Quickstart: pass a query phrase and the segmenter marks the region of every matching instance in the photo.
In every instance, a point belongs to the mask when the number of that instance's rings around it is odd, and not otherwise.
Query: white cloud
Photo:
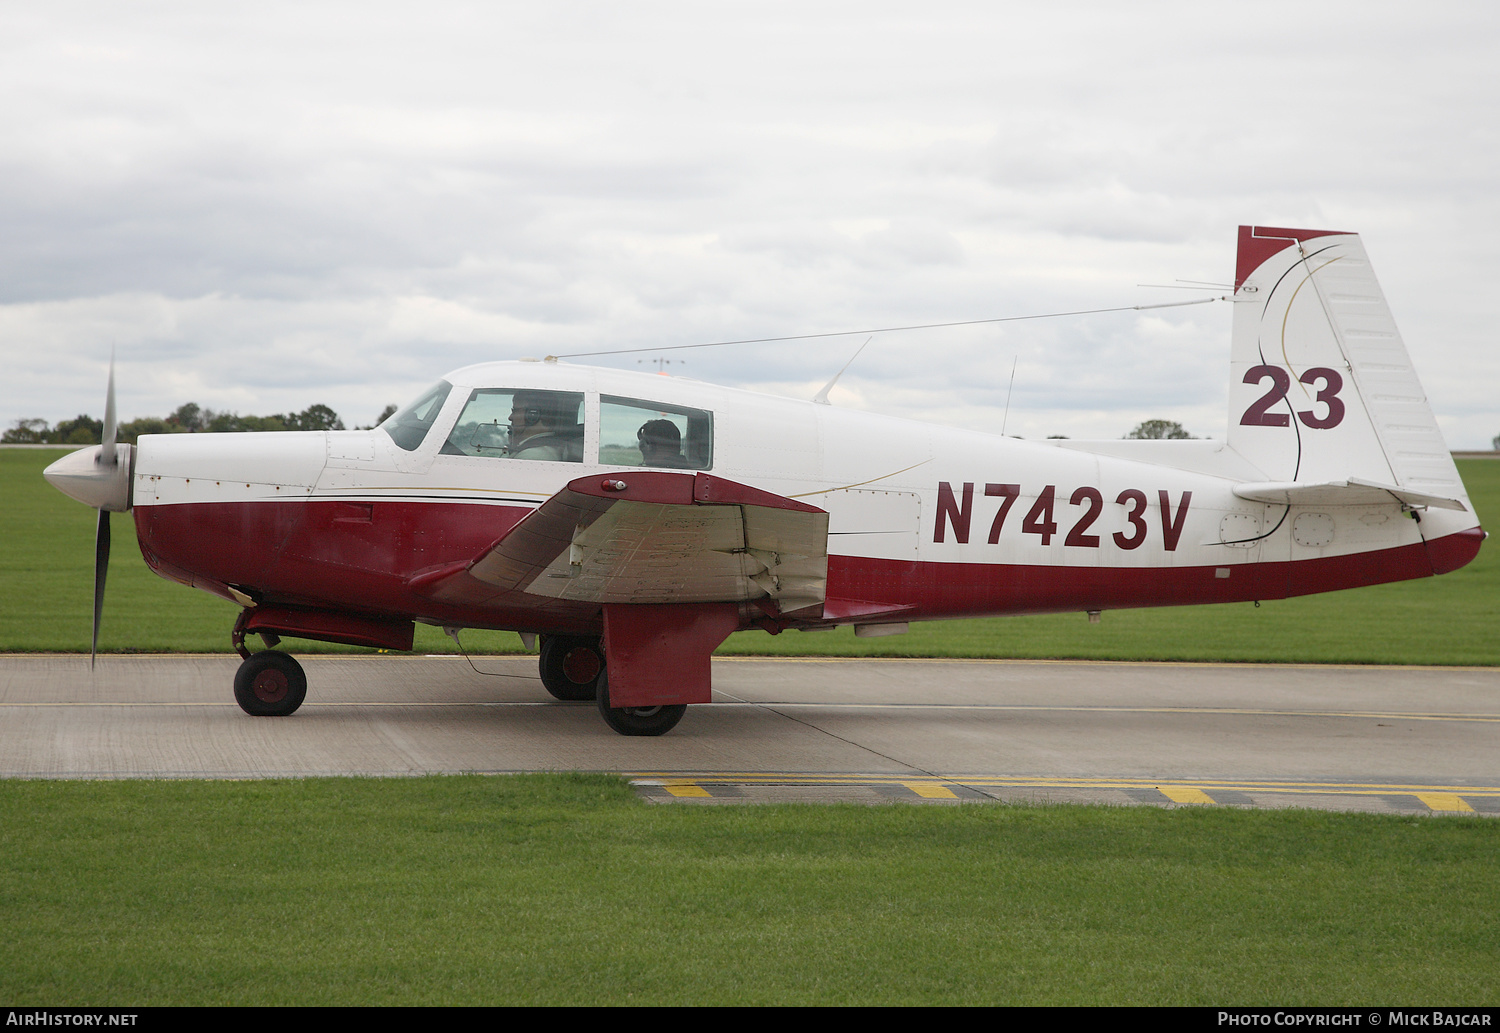
[[[359,423],[447,369],[476,359],[832,331],[1171,300],[1187,293],[1134,285],[1230,277],[1238,222],[1361,230],[1453,447],[1479,447],[1500,431],[1500,356],[1489,342],[1486,286],[1495,272],[1498,87],[1490,71],[1500,17],[1478,4],[1428,9],[1382,3],[1260,4],[1251,12],[1184,4],[1015,6],[980,3],[894,4],[259,4],[253,12],[172,2],[131,6],[81,2],[0,11],[0,356],[0,422],[98,410],[109,346],[120,346],[122,410],[161,414],[190,399],[208,407],[272,413],[324,402]],[[1176,418],[1198,433],[1222,433],[1228,307],[881,336],[848,374],[846,404],[992,429],[1017,358],[1010,432],[1115,437],[1146,417]],[[817,389],[859,344],[836,340],[673,354],[699,379]]]

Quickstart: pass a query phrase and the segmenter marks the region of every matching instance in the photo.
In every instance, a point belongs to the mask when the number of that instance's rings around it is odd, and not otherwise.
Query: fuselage
[[[424,575],[475,559],[568,482],[583,476],[625,474],[644,462],[621,428],[640,435],[655,418],[683,426],[683,458],[665,469],[697,469],[823,509],[829,514],[827,599],[822,612],[801,610],[789,626],[894,622],[986,615],[1269,599],[1443,573],[1469,561],[1483,538],[1470,508],[1420,512],[1389,496],[1353,506],[1258,503],[1235,494],[1236,485],[1269,479],[1227,446],[1213,442],[1039,443],[895,419],[661,376],[540,362],[503,362],[467,367],[444,378],[449,390],[420,418],[370,431],[231,435],[142,436],[133,459],[132,504],[143,555],[157,573],[232,599],[468,627],[599,634],[599,606],[515,592],[477,602],[437,601],[418,590]],[[545,423],[551,415],[535,398],[577,398],[575,439],[529,458],[512,430],[509,445],[484,443],[505,429],[503,415],[489,422],[471,417],[487,392]]]

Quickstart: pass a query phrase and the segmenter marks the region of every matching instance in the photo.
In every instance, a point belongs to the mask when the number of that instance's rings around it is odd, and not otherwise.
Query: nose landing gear
[[[237,703],[247,713],[256,716],[286,716],[296,711],[305,699],[307,688],[306,676],[300,664],[288,654],[275,650],[266,650],[253,654],[241,663],[234,680],[234,692]]]

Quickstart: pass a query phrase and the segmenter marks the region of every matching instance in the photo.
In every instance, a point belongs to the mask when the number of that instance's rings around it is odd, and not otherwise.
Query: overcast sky
[[[1484,448],[1500,430],[1500,350],[1494,342],[1493,285],[1499,278],[1500,9],[1488,3],[1264,2],[1255,4],[747,3],[111,3],[0,4],[0,423],[102,413],[108,354],[117,348],[120,417],[163,415],[184,402],[260,415],[324,403],[359,425],[451,369],[474,361],[939,322],[1192,299],[1193,291],[1137,285],[1232,279],[1238,223],[1360,231],[1452,448]],[[1197,435],[1224,435],[1230,305],[1218,302],[1188,308],[878,335],[833,393],[834,404],[1033,436],[1120,437],[1143,418],[1176,419]],[[677,374],[810,398],[865,338],[659,353]],[[633,368],[653,353],[587,361]]]

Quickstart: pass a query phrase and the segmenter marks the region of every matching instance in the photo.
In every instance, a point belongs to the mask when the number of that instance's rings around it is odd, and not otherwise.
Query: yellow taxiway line
[[[750,787],[793,787],[905,789],[915,798],[933,800],[981,799],[983,789],[1043,789],[1156,791],[1163,803],[1218,805],[1215,794],[1392,797],[1412,797],[1434,813],[1475,813],[1479,810],[1469,800],[1500,800],[1500,785],[1460,786],[1395,783],[1362,783],[1307,781],[1120,778],[987,775],[956,775],[915,778],[909,774],[817,774],[786,772],[723,772],[705,773],[632,772],[625,774],[636,787],[660,789],[673,797],[713,798],[715,788]],[[1500,808],[1485,806],[1483,810],[1500,812]]]

